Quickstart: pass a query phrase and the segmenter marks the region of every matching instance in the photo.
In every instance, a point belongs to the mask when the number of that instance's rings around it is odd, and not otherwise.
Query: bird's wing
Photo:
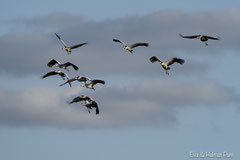
[[[56,64],[60,64],[60,62],[59,62],[54,59],[53,59],[46,65],[49,67],[51,67],[55,65]]]
[[[93,108],[94,106],[96,109],[96,114],[99,114],[99,110],[98,105],[95,101],[92,101]]]
[[[73,99],[74,102],[84,101],[88,101],[92,99],[91,98],[87,96],[83,95],[79,96]]]
[[[80,69],[75,65],[69,62],[67,62],[64,64],[66,67],[71,66],[76,70]]]
[[[90,109],[95,108],[96,108],[96,114],[99,114],[99,111],[98,104],[96,103],[97,102],[92,99],[89,100],[86,100],[86,105],[85,106]]]
[[[114,42],[118,42],[124,44],[122,45],[127,46],[127,44],[120,40],[114,39],[113,40]]]
[[[207,36],[203,36],[209,39],[215,40],[219,40],[220,38],[218,36],[218,38]]]
[[[84,96],[85,101],[91,102],[94,101],[93,99],[87,96]]]
[[[200,35],[187,36],[184,36],[181,34],[178,35],[182,37],[182,38],[186,38],[193,39],[199,37]]]
[[[86,82],[87,80],[91,80],[87,77],[80,76],[76,79],[80,82],[82,82],[82,81]]]
[[[83,100],[81,96],[79,96],[75,98],[72,100],[72,104],[74,102],[78,102]]]
[[[58,85],[61,86],[62,86],[68,83],[71,84],[69,81],[66,81],[65,83]]]
[[[70,102],[69,103],[71,104],[75,102],[75,103],[81,101],[86,101],[90,98],[87,96],[81,95],[77,97],[76,97]]]
[[[73,81],[77,80],[77,77],[73,77],[75,78],[71,78],[69,81],[69,82],[73,82]]]
[[[99,114],[99,109],[97,105],[96,110],[96,114]]]
[[[155,56],[154,56],[150,58],[150,61],[153,63],[157,61],[162,62]]]
[[[91,87],[98,83],[105,84],[105,81],[101,80],[92,80],[90,84],[89,84]]]
[[[50,72],[49,72],[43,76],[42,75],[42,79],[46,78],[46,77],[58,74],[56,71],[52,71]]]
[[[62,86],[68,83],[68,81],[66,82],[59,85],[60,86]]]
[[[130,46],[132,48],[140,46],[146,46],[146,47],[150,44],[146,43],[136,43]]]
[[[60,41],[64,46],[64,47],[68,47],[65,42],[61,39],[59,35],[55,33],[55,34]]]
[[[59,86],[62,86],[66,84],[66,83],[70,83],[76,80],[77,80],[75,76],[74,78],[72,78],[68,80],[64,83]]]
[[[60,86],[62,86],[68,83],[70,86],[71,87],[72,87],[71,82],[75,81],[76,79],[77,78],[72,78],[70,79],[66,79],[68,80],[64,83],[59,85]]]
[[[175,62],[180,63],[178,64],[183,64],[184,62],[184,60],[176,57],[171,58],[168,62],[167,60],[166,64],[168,66],[174,63]]]
[[[84,45],[89,44],[86,42],[84,43],[79,44],[71,46],[69,47],[72,49],[74,49]]]
[[[94,80],[90,83],[97,84],[98,83],[105,84],[105,81],[101,80]]]
[[[57,71],[59,72],[56,74],[58,74],[62,77],[66,77],[69,81],[68,75],[65,73],[61,71]]]

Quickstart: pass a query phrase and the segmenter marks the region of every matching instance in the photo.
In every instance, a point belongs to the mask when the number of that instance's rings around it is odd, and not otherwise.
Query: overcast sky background
[[[240,1],[234,0],[204,0],[200,1],[192,0],[186,0],[178,1],[174,0],[162,1],[153,0],[142,2],[135,0],[129,1],[125,0],[119,1],[101,0],[78,1],[74,0],[61,2],[57,1],[4,0],[1,4],[0,25],[0,122],[0,159],[11,160],[38,160],[42,159],[63,160],[68,159],[105,160],[109,159],[122,160],[166,159],[170,160],[181,159],[195,159],[189,157],[189,152],[213,152],[217,153],[226,152],[233,153],[235,160],[240,158],[239,152],[240,142],[239,138],[240,130],[238,126],[240,119],[240,78],[238,70],[240,33]],[[46,64],[53,58],[63,62],[69,61],[79,66],[79,71],[70,70],[67,74],[71,77],[82,75],[95,79],[101,79],[105,81],[105,85],[96,85],[96,91],[80,88],[78,83],[74,81],[72,89],[68,86],[58,87],[64,81],[58,77],[50,77],[42,80],[41,76],[48,72],[57,68],[48,68]],[[65,103],[80,95],[88,95],[97,101],[100,109],[100,114],[96,116],[93,111],[90,115],[80,103],[70,105]],[[156,56],[165,61],[176,55],[185,60],[184,65],[175,64],[171,66],[170,75],[166,75],[161,66],[156,63],[152,64],[148,59],[152,56]],[[208,41],[209,47],[198,40],[181,39],[179,33],[185,35],[204,34],[221,38],[220,41]],[[141,47],[135,48],[132,54],[124,50],[121,45],[112,41],[113,38],[120,39],[129,44],[137,42],[148,42],[150,47]],[[67,55],[54,33],[58,33],[68,45],[89,42],[86,46],[73,50],[71,55]],[[207,160],[214,158],[203,158]]]

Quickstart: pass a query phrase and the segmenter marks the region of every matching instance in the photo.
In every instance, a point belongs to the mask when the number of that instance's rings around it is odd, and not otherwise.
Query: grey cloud
[[[61,29],[68,27],[77,25],[81,25],[87,22],[82,16],[59,12],[54,12],[45,16],[39,17],[38,16],[30,18],[19,17],[15,19],[11,20],[5,21],[5,24],[10,25],[12,24],[21,25],[26,28],[29,29],[35,28],[36,29],[40,31],[52,30]]]
[[[38,87],[12,91],[0,90],[0,124],[12,126],[46,126],[70,128],[99,128],[144,126],[142,125],[152,126],[152,125],[161,127],[163,126],[174,125],[177,121],[177,109],[184,107],[192,107],[203,106],[207,107],[216,106],[224,106],[232,103],[236,104],[239,102],[237,94],[231,89],[211,81],[207,83],[200,83],[198,82],[192,83],[172,81],[168,81],[160,79],[154,79],[152,80],[126,84],[122,85],[113,85],[98,87],[95,92],[76,87],[70,89],[49,87],[48,88]],[[100,114],[97,116],[93,113],[89,115],[85,107],[81,107],[81,103],[69,105],[66,102],[78,95],[82,95],[83,92],[92,97],[98,102],[100,109]]]

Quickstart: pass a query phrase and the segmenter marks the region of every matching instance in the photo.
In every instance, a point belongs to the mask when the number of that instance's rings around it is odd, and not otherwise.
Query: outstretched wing
[[[175,62],[180,63],[178,64],[183,64],[184,62],[184,60],[176,57],[171,58],[168,62],[167,60],[166,64],[168,66],[174,63]]]
[[[85,106],[90,109],[95,108],[96,108],[96,114],[99,114],[99,110],[98,105],[94,100],[90,99],[91,100],[86,100],[86,102]]]
[[[91,98],[87,96],[82,95],[80,96],[79,96],[75,98],[70,102],[69,101],[70,104],[75,103],[80,101],[84,101],[92,99]]]
[[[150,58],[150,60],[152,63],[157,62],[155,61],[162,62],[155,56],[154,56]]]
[[[53,59],[46,65],[49,67],[51,67],[55,65],[56,64],[60,64],[60,62],[59,62],[54,59]]]
[[[76,70],[80,69],[75,65],[69,62],[67,62],[64,64],[66,67],[71,66]]]
[[[101,80],[92,80],[90,84],[90,88],[91,87],[98,83],[105,84],[105,81]]]
[[[68,80],[69,79],[67,75],[68,74],[66,74],[60,70],[57,71],[53,71],[49,72],[43,76],[42,75],[42,79],[46,78],[46,77],[58,74],[59,75],[64,79],[65,76]]]
[[[99,114],[99,110],[98,105],[95,101],[92,101],[92,107],[95,107],[96,109],[96,115]]]
[[[218,38],[207,36],[203,36],[207,38],[208,39],[217,40],[221,39],[218,37]]]
[[[96,110],[96,114],[99,114],[99,109],[97,105]]]
[[[193,39],[199,37],[200,35],[187,36],[184,36],[181,34],[178,35],[182,37],[182,38],[186,38]]]
[[[150,44],[146,43],[136,43],[130,46],[132,48],[140,46],[146,46],[146,47]]]
[[[52,76],[58,74],[58,72],[56,71],[52,71],[50,72],[49,72],[43,76],[42,75],[42,79],[47,78],[45,77]]]
[[[55,34],[60,41],[64,46],[64,47],[68,47],[65,42],[61,39],[59,35],[55,33]]]
[[[68,80],[64,83],[59,85],[60,86],[62,86],[68,83],[70,87],[72,87],[71,82],[75,81],[76,79],[77,78],[74,78],[70,79],[66,79]]]
[[[78,80],[80,82],[86,82],[87,80],[91,80],[89,78],[81,76],[77,76],[77,77],[72,78],[66,81],[65,83],[59,85],[62,86],[66,84],[67,84],[68,82],[71,87],[71,82],[76,81],[74,80]]]
[[[61,71],[58,71],[58,74],[62,77],[64,78],[65,76],[68,80],[69,79],[67,74]]]
[[[72,87],[71,82],[72,81],[68,80],[64,83],[59,85],[60,86],[62,86],[68,83],[70,87]]]
[[[79,44],[72,46],[69,47],[72,49],[74,49],[82,46],[88,44],[87,42]]]
[[[83,96],[79,96],[75,98],[70,102],[69,101],[70,104],[78,102],[84,100],[82,97]]]
[[[87,77],[79,76],[78,75],[77,80],[80,82],[85,82],[89,80],[90,81],[92,80]]]
[[[98,83],[105,84],[105,81],[101,80],[94,80],[90,83],[93,83],[93,85]]]
[[[125,46],[127,46],[127,44],[120,40],[114,39],[113,40],[114,42],[118,42],[124,45]]]

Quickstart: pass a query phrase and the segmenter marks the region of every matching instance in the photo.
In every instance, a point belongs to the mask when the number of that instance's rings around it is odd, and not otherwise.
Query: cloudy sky
[[[235,154],[232,159],[239,159],[239,138],[240,130],[238,126],[240,119],[240,78],[238,68],[240,33],[240,2],[236,0],[224,0],[220,2],[216,0],[187,0],[179,1],[175,0],[161,1],[153,0],[142,2],[136,0],[126,1],[95,0],[83,1],[71,0],[63,2],[56,1],[4,0],[1,5],[0,26],[0,123],[0,158],[7,160],[37,160],[44,159],[61,160],[70,159],[102,160],[113,159],[119,160],[146,159],[195,159],[190,157],[190,153],[210,152],[219,153],[226,152]],[[69,61],[79,66],[79,71],[70,70],[69,77],[82,75],[94,79],[101,79],[105,81],[105,85],[96,85],[96,91],[80,87],[78,83],[74,81],[72,89],[67,85],[59,87],[64,81],[58,76],[41,79],[44,74],[58,68],[48,68],[47,63],[53,58],[61,62]],[[93,109],[90,115],[86,108],[82,107],[80,103],[70,105],[66,103],[79,95],[88,95],[98,102],[100,114],[96,116]],[[152,56],[156,56],[165,61],[175,56],[186,60],[183,65],[175,64],[171,66],[170,75],[166,75],[161,66],[156,63],[152,64],[148,59]],[[220,41],[209,41],[207,46],[198,40],[181,39],[179,33],[185,35],[204,34],[216,37],[220,37]],[[137,42],[149,42],[149,47],[136,47],[132,55],[122,48],[121,44],[112,42],[113,38],[120,39],[130,44]],[[66,54],[54,33],[58,33],[68,45],[87,42],[86,46],[73,50],[71,55]]]

